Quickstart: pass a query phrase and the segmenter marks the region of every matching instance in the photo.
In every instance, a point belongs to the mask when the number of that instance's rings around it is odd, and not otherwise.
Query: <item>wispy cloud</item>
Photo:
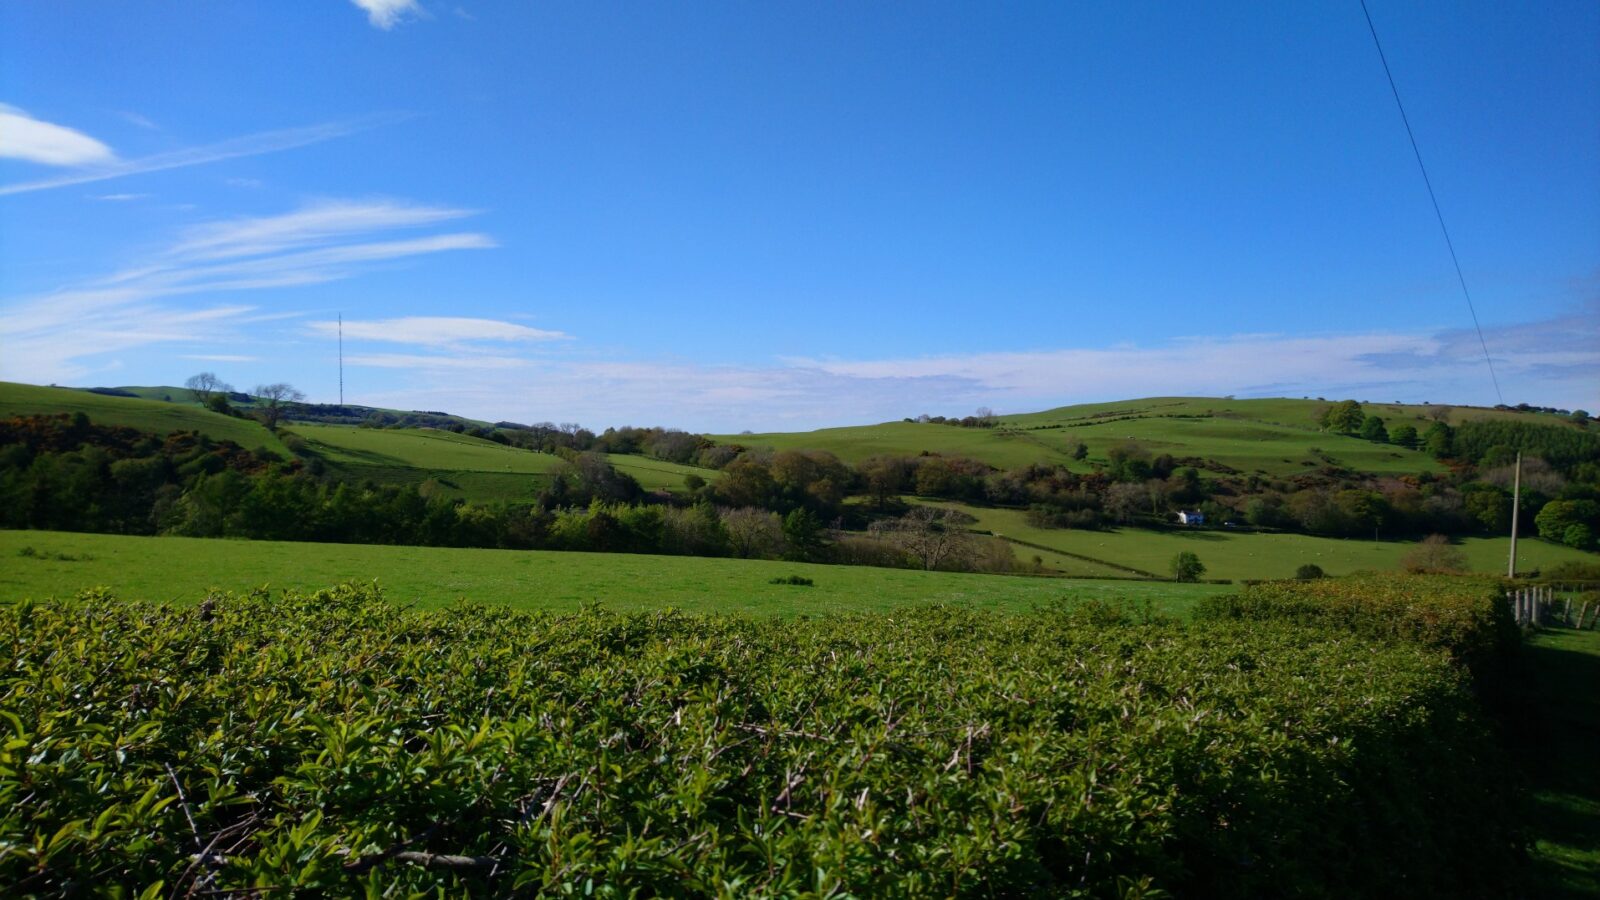
[[[0,103],[0,157],[18,159],[46,165],[72,167],[88,165],[105,165],[116,162],[116,155],[106,144],[77,130],[38,119],[15,107]]]
[[[791,430],[891,420],[922,413],[959,414],[984,406],[1017,413],[1072,403],[1151,396],[1200,395],[1353,397],[1361,400],[1490,404],[1496,402],[1475,336],[1450,331],[1307,335],[1225,335],[1190,338],[1151,345],[853,360],[791,359],[768,365],[720,365],[697,361],[561,359],[456,353],[347,358],[349,365],[383,367],[388,389],[360,401],[382,405],[444,409],[488,419],[575,420],[595,425],[666,424],[706,431]],[[1496,364],[1509,401],[1597,409],[1600,400],[1600,307],[1564,316],[1494,330]]]
[[[126,121],[140,128],[147,130],[159,130],[159,126],[152,120],[138,113],[130,111],[119,111],[118,115]]]
[[[247,355],[225,354],[182,354],[180,358],[201,361],[243,363],[259,361],[259,357]]]
[[[570,337],[562,332],[537,329],[514,323],[489,319],[457,317],[402,317],[393,319],[343,322],[342,331],[346,339],[398,343],[426,347],[447,347],[479,342],[519,342],[563,340]],[[315,332],[330,338],[339,333],[341,326],[337,321],[315,321],[307,324]]]
[[[416,372],[445,372],[465,370],[495,370],[528,369],[532,364],[529,360],[518,357],[474,354],[457,356],[413,354],[361,354],[346,356],[346,363],[353,367],[366,367],[388,369],[401,369]]]
[[[366,12],[370,23],[381,30],[390,30],[407,18],[424,16],[425,14],[415,0],[350,0],[353,4]]]
[[[104,156],[95,159],[80,148],[76,161],[54,163],[84,167],[77,172],[44,179],[0,185],[0,196],[30,192],[205,164],[293,149],[345,136],[404,118],[397,115],[384,115],[343,122],[337,122],[263,132],[200,146],[161,153],[129,160],[118,160],[107,150]],[[34,142],[36,152],[43,153],[42,145]],[[67,159],[69,154],[61,151],[58,158]],[[7,132],[0,123],[0,136]],[[12,142],[7,137],[6,147]]]
[[[255,256],[339,241],[349,235],[425,226],[476,215],[475,210],[423,205],[387,199],[335,200],[318,202],[289,213],[266,217],[243,217],[202,224],[186,230],[170,252],[177,256],[200,259]]]
[[[221,340],[250,323],[272,318],[245,304],[186,309],[173,299],[187,295],[250,291],[324,283],[352,277],[376,263],[448,251],[494,247],[493,238],[477,232],[449,232],[397,238],[388,232],[431,225],[470,215],[470,211],[387,200],[331,200],[275,216],[237,218],[200,225],[183,232],[168,248],[149,254],[140,265],[46,294],[4,302],[0,319],[0,374],[28,381],[63,381],[89,371],[88,358],[153,343]]]
[[[114,193],[94,196],[95,200],[110,202],[129,202],[148,198],[154,195],[147,193]]]

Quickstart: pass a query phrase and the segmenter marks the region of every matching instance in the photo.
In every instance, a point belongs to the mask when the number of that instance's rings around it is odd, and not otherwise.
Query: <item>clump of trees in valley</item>
[[[306,540],[727,556],[1004,572],[1015,566],[1013,548],[997,539],[970,533],[971,520],[954,511],[905,498],[1026,509],[1028,523],[1041,528],[1097,529],[1127,525],[1172,528],[1176,510],[1200,511],[1207,527],[1292,531],[1338,537],[1440,537],[1407,566],[1423,572],[1459,569],[1447,550],[1451,537],[1508,532],[1515,459],[1522,453],[1523,533],[1581,549],[1595,549],[1600,531],[1600,435],[1584,426],[1501,420],[1467,421],[1452,427],[1447,408],[1420,433],[1408,423],[1390,429],[1351,400],[1328,407],[1318,420],[1327,430],[1415,447],[1447,464],[1444,473],[1374,476],[1345,470],[1327,450],[1313,449],[1303,473],[1278,477],[1240,472],[1213,460],[1153,453],[1136,442],[1114,443],[1093,459],[1085,442],[1067,442],[1069,463],[1035,463],[1005,470],[958,454],[876,455],[851,466],[828,451],[755,449],[667,428],[612,427],[597,433],[572,423],[500,424],[461,430],[510,446],[561,456],[562,468],[543,481],[533,503],[470,503],[452,497],[444,484],[396,485],[346,481],[289,429],[302,396],[287,383],[259,386],[248,410],[230,405],[231,386],[204,372],[187,385],[210,408],[259,416],[295,455],[291,459],[186,432],[160,436],[93,424],[82,415],[0,420],[0,527]],[[637,454],[703,468],[674,493],[651,492],[609,463],[609,454]],[[1199,577],[1186,565],[1174,577]]]

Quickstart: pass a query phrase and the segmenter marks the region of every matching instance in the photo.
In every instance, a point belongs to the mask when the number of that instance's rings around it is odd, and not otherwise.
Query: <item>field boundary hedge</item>
[[[103,592],[0,610],[0,878],[11,896],[47,896],[85,888],[131,897],[223,892],[396,895],[420,892],[488,895],[1229,897],[1483,895],[1509,883],[1516,859],[1493,758],[1463,673],[1442,648],[1278,622],[1133,625],[1101,609],[994,616],[937,606],[888,614],[770,621],[677,613],[525,615],[480,605],[427,613],[397,608],[371,586],[346,585],[325,592],[213,597],[192,608],[122,602]]]
[[[1200,599],[1193,614],[1197,621],[1277,621],[1347,631],[1379,639],[1405,641],[1444,650],[1481,680],[1500,672],[1521,644],[1502,580],[1488,577],[1388,574],[1365,574],[1345,577],[1246,583],[1239,592]]]

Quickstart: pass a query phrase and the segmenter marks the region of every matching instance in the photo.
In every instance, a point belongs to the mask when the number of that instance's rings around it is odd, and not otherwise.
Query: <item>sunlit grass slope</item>
[[[1024,510],[987,508],[941,502],[934,505],[956,507],[978,518],[972,527],[1021,541],[1166,576],[1172,558],[1181,551],[1195,552],[1207,568],[1205,577],[1228,579],[1291,578],[1301,564],[1316,564],[1331,576],[1366,570],[1381,571],[1398,570],[1403,557],[1415,546],[1413,542],[1326,538],[1296,534],[1263,534],[1205,530],[1156,531],[1130,528],[1105,531],[1039,528],[1028,524]],[[1519,541],[1519,572],[1545,568],[1566,561],[1596,562],[1600,555],[1526,537]],[[1504,574],[1510,545],[1508,538],[1466,538],[1459,545],[1473,571]],[[1021,546],[1016,555],[1026,559],[1033,551]]]
[[[558,456],[508,446],[480,438],[436,429],[368,429],[351,426],[295,423],[289,429],[305,438],[317,454],[351,478],[386,483],[417,483],[432,478],[448,491],[478,501],[531,499],[564,464]],[[633,476],[647,490],[683,491],[685,475],[695,474],[712,481],[717,472],[639,456],[609,454],[608,459],[618,470]]]
[[[287,457],[288,452],[277,438],[258,422],[225,416],[191,404],[104,395],[69,389],[0,382],[0,417],[23,415],[48,415],[83,412],[96,424],[125,426],[164,435],[174,431],[197,431],[219,440],[231,440],[248,449],[265,448]]]
[[[720,442],[778,449],[823,449],[853,463],[877,454],[915,455],[923,451],[972,457],[1000,468],[1013,468],[1035,462],[1063,464],[1087,472],[1093,462],[1104,461],[1111,447],[1132,443],[1158,454],[1214,460],[1240,472],[1290,475],[1326,464],[1311,453],[1318,448],[1343,466],[1362,472],[1394,474],[1442,471],[1437,461],[1418,451],[1320,431],[1314,420],[1325,401],[1284,399],[1232,400],[1221,398],[1150,398],[1138,400],[1069,406],[1036,413],[1000,416],[996,428],[984,429],[948,425],[899,422],[801,432],[717,436]],[[1365,404],[1366,413],[1383,417],[1389,429],[1409,423],[1422,432],[1431,422],[1428,406],[1381,404]],[[1483,409],[1452,408],[1447,416],[1454,425],[1470,419],[1513,417],[1520,421],[1556,422],[1560,420]],[[1073,461],[1069,455],[1080,441],[1088,447],[1089,460]]]
[[[1219,586],[999,576],[748,560],[658,556],[141,537],[33,531],[0,531],[0,601],[70,595],[88,586],[109,585],[123,598],[193,601],[212,588],[240,591],[266,585],[309,589],[346,580],[379,580],[393,601],[435,607],[463,598],[533,610],[572,610],[592,601],[620,610],[676,606],[695,611],[793,615],[847,611],[878,611],[938,601],[1000,611],[1019,611],[1065,598],[1147,599],[1164,612],[1183,616],[1194,599],[1227,589]],[[812,587],[770,584],[773,578],[797,574],[814,580]]]

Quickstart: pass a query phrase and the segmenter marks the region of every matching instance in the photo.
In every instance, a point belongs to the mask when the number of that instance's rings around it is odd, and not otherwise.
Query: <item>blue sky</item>
[[[347,401],[505,419],[676,425],[697,430],[784,429],[1165,394],[1283,395],[1488,404],[1497,402],[1475,333],[1358,4],[541,4],[416,0],[96,4],[40,1],[0,5],[0,378],[77,385],[176,383],[205,368],[240,387],[287,380],[322,402],[337,399],[336,348],[328,323],[344,315]],[[1600,5],[1370,3],[1474,296],[1507,401],[1600,408]]]

